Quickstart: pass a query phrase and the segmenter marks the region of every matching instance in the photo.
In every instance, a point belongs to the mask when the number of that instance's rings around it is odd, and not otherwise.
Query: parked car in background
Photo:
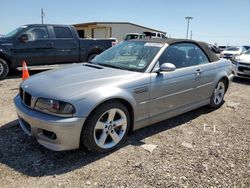
[[[245,46],[242,46],[246,48],[246,50],[250,49],[250,46],[243,45]]]
[[[246,50],[246,48],[242,46],[232,46],[225,49],[225,50],[221,52],[221,56],[222,58],[231,59],[239,55],[243,54]]]
[[[79,148],[80,144],[95,152],[106,152],[118,147],[122,142],[129,130],[135,130],[200,107],[206,105],[216,108],[220,107],[223,103],[224,96],[233,77],[230,61],[218,58],[205,43],[179,39],[149,39],[147,40],[131,40],[125,41],[95,57],[91,64],[87,63],[79,64],[37,74],[24,81],[20,86],[20,91],[14,100],[21,128],[29,135],[35,136],[39,143],[52,150],[67,150]]]
[[[22,65],[23,60],[27,60],[28,66],[47,65],[58,64],[73,63],[89,61],[95,56],[99,54],[110,47],[114,44],[116,44],[116,39],[80,39],[76,30],[73,26],[65,25],[37,24],[28,25],[22,26],[18,28],[1,38],[0,39],[0,79],[3,79],[8,73],[10,69],[14,69]]]
[[[237,77],[239,77],[250,78],[250,49],[248,50],[243,54],[239,56],[237,56],[233,61],[232,59],[233,67],[233,74]]]
[[[146,38],[146,35],[145,34],[135,33],[127,33],[124,38],[124,40],[138,39],[142,39]]]
[[[218,47],[220,51],[221,52],[225,50],[225,49],[229,47],[230,46],[218,46]]]
[[[157,32],[143,32],[146,36],[146,38],[167,38],[165,35],[165,34]]]
[[[221,53],[220,49],[216,46],[212,44],[208,44],[209,47],[217,56],[218,57],[220,58],[220,53]]]

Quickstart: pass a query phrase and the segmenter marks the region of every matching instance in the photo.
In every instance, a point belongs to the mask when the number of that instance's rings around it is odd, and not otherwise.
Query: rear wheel
[[[9,71],[9,67],[6,61],[0,58],[0,79],[4,79],[7,75]]]
[[[222,80],[220,80],[217,84],[212,95],[210,99],[210,103],[209,106],[214,108],[218,108],[219,107],[223,104],[224,100],[224,96],[226,91],[226,86],[224,81]]]
[[[125,137],[129,129],[130,119],[129,113],[127,109],[123,104],[119,103],[104,103],[95,110],[90,116],[87,120],[86,124],[84,125],[81,137],[81,141],[85,147],[92,151],[97,152],[107,152],[112,150],[116,148],[121,144]]]

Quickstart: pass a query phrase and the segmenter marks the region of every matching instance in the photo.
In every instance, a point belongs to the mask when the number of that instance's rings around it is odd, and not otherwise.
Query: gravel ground
[[[82,149],[64,152],[53,152],[39,145],[36,140],[25,135],[18,125],[12,98],[18,93],[18,86],[21,81],[18,74],[0,82],[0,177],[1,187],[137,187],[235,187],[250,187],[250,85],[250,81],[239,79],[233,82],[226,96],[224,105],[220,109],[214,110],[204,107],[129,134],[128,138],[120,149],[107,154],[96,154]],[[152,152],[146,149],[150,146],[154,148]]]

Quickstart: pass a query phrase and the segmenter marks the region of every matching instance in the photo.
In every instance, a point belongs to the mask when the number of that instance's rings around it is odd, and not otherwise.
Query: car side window
[[[173,44],[166,48],[164,52],[162,54],[159,59],[159,63],[160,67],[163,63],[171,63],[175,65],[177,69],[180,68],[184,67],[185,63],[186,65],[187,59],[185,50],[182,49],[182,45],[180,44]]]
[[[159,65],[161,65],[164,63],[171,63],[175,65],[177,69],[180,68],[192,66],[194,66],[205,63],[209,62],[208,59],[202,50],[196,45],[192,43],[176,43],[178,44],[173,44],[166,48],[165,50],[160,57],[158,61],[159,61]]]
[[[23,34],[26,34],[28,37],[28,41],[33,41],[42,39],[46,39],[49,38],[48,32],[46,27],[33,27],[35,28],[31,28],[24,32]]]
[[[202,64],[209,63],[209,61],[207,57],[203,51],[197,46],[196,49],[199,62],[199,64]]]
[[[71,30],[67,27],[54,27],[54,31],[56,36],[56,38],[73,38],[73,36]]]

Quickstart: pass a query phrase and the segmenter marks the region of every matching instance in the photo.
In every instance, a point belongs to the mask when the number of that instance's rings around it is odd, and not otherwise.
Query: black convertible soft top
[[[193,43],[200,47],[207,55],[211,63],[212,62],[217,61],[220,59],[217,56],[212,50],[207,43],[198,41],[191,40],[185,39],[180,39],[170,38],[172,39],[166,38],[168,39],[162,38],[154,38],[152,39],[144,39],[143,41],[164,43],[166,43],[170,45],[180,43],[184,43],[188,42],[189,43]],[[140,39],[136,39],[141,41],[142,41],[142,40]]]

